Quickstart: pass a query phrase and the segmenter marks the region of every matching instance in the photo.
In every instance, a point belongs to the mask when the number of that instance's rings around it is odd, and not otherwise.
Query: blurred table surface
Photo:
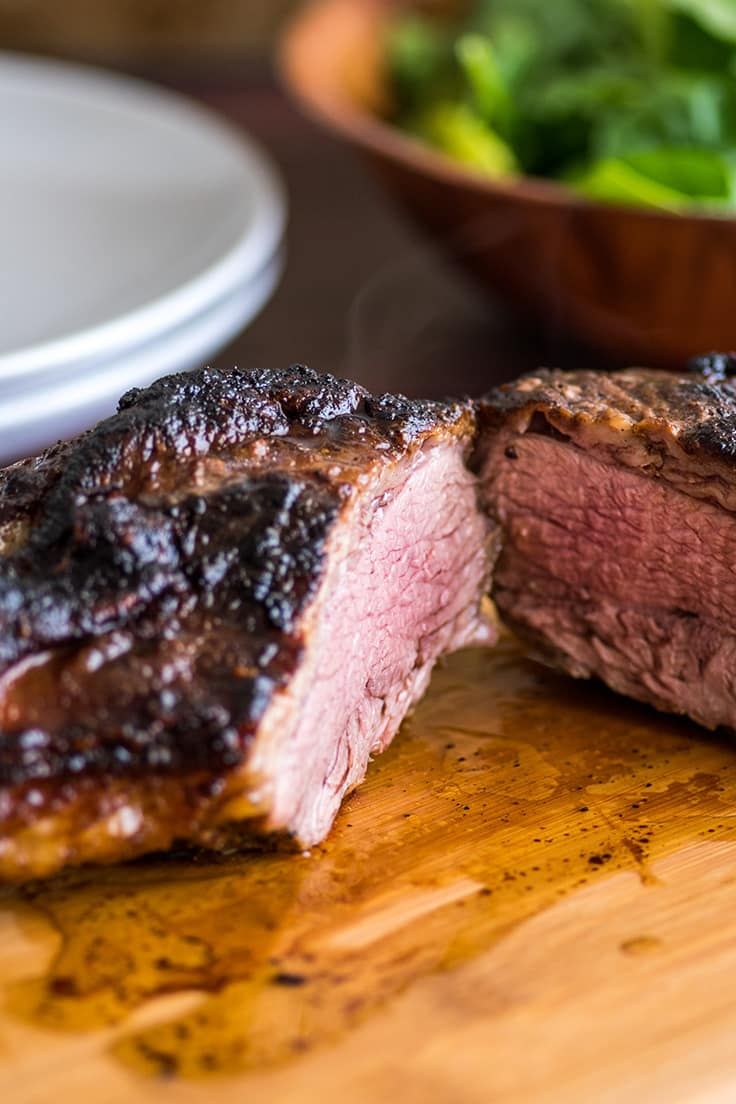
[[[279,166],[289,192],[290,218],[285,273],[275,297],[255,323],[212,360],[219,365],[277,367],[300,360],[318,369],[352,376],[375,390],[402,390],[411,395],[474,394],[541,363],[578,364],[586,354],[567,345],[558,333],[540,333],[479,293],[463,275],[453,270],[385,194],[356,153],[306,118],[290,101],[268,69],[257,66],[235,79],[166,80],[166,84],[195,98],[259,139]]]

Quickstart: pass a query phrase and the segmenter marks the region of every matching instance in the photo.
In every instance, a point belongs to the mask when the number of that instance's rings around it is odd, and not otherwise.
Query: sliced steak
[[[118,860],[183,841],[221,847],[241,835],[244,825],[289,832],[305,847],[324,838],[344,796],[363,779],[370,756],[384,749],[425,687],[439,655],[492,635],[478,612],[489,574],[490,530],[476,506],[476,481],[465,465],[476,431],[470,404],[418,402],[371,394],[354,384],[298,367],[280,373],[207,370],[168,378],[122,398],[118,414],[80,438],[0,473],[0,876],[15,878],[48,873],[69,862]]]
[[[537,655],[579,677],[600,676],[611,688],[665,710],[685,714],[707,727],[736,724],[736,394],[725,372],[723,357],[702,361],[702,371],[676,375],[635,369],[615,374],[544,371],[496,389],[480,405],[483,494],[491,515],[501,527],[502,550],[494,574],[493,594],[502,618],[534,647]]]

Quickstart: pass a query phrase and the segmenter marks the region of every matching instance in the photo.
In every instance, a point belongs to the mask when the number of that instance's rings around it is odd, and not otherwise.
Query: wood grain
[[[307,856],[274,854],[142,863],[111,871],[85,871],[21,892],[6,892],[0,910],[0,959],[4,996],[0,1022],[0,1100],[21,1104],[61,1101],[239,1101],[252,1098],[276,1104],[371,1104],[400,1095],[406,1101],[578,1104],[632,1099],[649,1104],[733,1100],[736,1089],[736,752],[730,743],[534,667],[509,642],[493,652],[466,653],[447,664],[395,747],[377,761],[364,787],[348,803],[330,840]]]
[[[133,1100],[180,1104],[258,1100],[263,1104],[378,1104],[397,1097],[405,1104],[530,1104],[729,1102],[735,1098],[736,753],[729,742],[538,670],[509,652],[456,661],[439,672],[425,704],[344,811],[327,846],[310,856],[252,856],[219,862],[152,862],[105,874],[87,873],[38,891],[0,897],[0,1099],[6,1104],[121,1104]],[[304,356],[320,367],[351,369],[372,386],[400,386],[414,394],[447,391],[449,362],[455,386],[474,390],[543,359],[571,360],[560,347],[540,349],[503,317],[467,309],[464,286],[440,270],[340,148],[298,118],[269,86],[212,86],[201,96],[269,141],[292,185],[291,259],[284,286],[262,318],[223,354],[220,363],[274,364]],[[327,1009],[312,1045],[238,1072],[194,1071],[198,1035],[178,1073],[137,1059],[131,1040],[165,1038],[199,1012],[208,1041],[280,1042],[295,1027],[308,1026],[310,987]],[[363,1013],[347,1017],[329,977],[300,986],[272,985],[275,970],[287,976],[339,962],[349,977],[350,1001],[364,1000]],[[448,309],[441,341],[427,324]],[[365,314],[356,348],[355,297]]]

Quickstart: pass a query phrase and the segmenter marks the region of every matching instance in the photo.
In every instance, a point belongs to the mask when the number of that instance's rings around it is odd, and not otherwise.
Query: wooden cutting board
[[[347,804],[329,841],[309,854],[269,854],[145,862],[107,871],[83,871],[42,886],[5,891],[0,901],[0,1099],[5,1104],[250,1101],[269,1104],[375,1104],[379,1102],[636,1102],[734,1101],[736,1084],[736,746],[582,684],[573,684],[527,662],[510,641],[495,651],[458,655],[437,673],[428,696],[391,750],[373,765],[367,782]]]

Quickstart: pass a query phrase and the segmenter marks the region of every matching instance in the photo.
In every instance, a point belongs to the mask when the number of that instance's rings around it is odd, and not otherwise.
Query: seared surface
[[[263,715],[289,687],[304,659],[315,617],[314,610],[341,527],[350,525],[355,502],[398,478],[417,456],[444,444],[463,462],[475,428],[470,406],[371,396],[360,386],[296,366],[284,372],[204,371],[166,379],[122,398],[118,414],[78,439],[0,473],[0,867],[7,874],[41,872],[80,858],[116,858],[183,839],[220,842],[213,826],[271,813],[263,786],[245,776]],[[487,567],[484,540],[475,533],[478,565],[463,594],[475,609]]]
[[[736,544],[736,403],[728,375],[710,363],[704,371],[676,375],[635,369],[617,374],[542,372],[496,390],[481,404],[483,479],[489,509],[502,526],[503,549],[494,577],[494,596],[503,617],[531,643],[538,655],[578,676],[598,675],[615,689],[671,711],[686,713],[708,727],[736,726],[736,686],[733,675],[736,646],[733,623],[736,594],[732,555]]]
[[[594,434],[593,444],[622,450],[627,462],[655,473],[660,463],[666,464],[673,457],[705,465],[720,463],[728,467],[736,458],[736,376],[711,367],[714,358],[704,358],[683,374],[641,369],[609,373],[590,371],[567,372],[544,370],[495,389],[480,402],[481,418],[486,426],[523,425],[536,413],[551,427],[579,442],[589,433]],[[630,456],[638,443],[647,455],[639,459]]]

